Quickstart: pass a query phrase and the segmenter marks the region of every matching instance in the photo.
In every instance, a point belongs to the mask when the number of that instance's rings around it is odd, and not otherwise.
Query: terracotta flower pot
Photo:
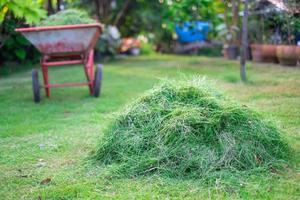
[[[279,45],[281,46],[277,46],[276,54],[278,59],[280,63],[280,64],[290,66],[296,66],[297,64],[297,58],[298,60],[297,51],[297,46],[291,45]]]
[[[238,55],[238,46],[234,45],[225,45],[223,48],[223,54],[225,58],[230,59],[232,60],[237,59]]]
[[[262,45],[258,44],[252,44],[251,46],[250,44],[252,56],[253,61],[258,62],[262,62],[263,59],[262,54]]]
[[[297,58],[299,65],[300,63],[300,46],[297,46]]]
[[[276,52],[277,46],[275,45],[262,45],[262,61],[267,62],[278,63],[277,56],[276,57]]]

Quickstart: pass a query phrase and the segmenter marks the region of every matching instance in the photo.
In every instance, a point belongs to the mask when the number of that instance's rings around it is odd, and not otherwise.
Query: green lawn
[[[30,70],[21,72],[0,79],[0,199],[154,199],[283,199],[299,199],[300,193],[300,68],[291,68],[268,64],[260,64],[248,63],[248,75],[249,83],[243,85],[239,80],[238,62],[225,60],[217,58],[165,56],[136,57],[105,63],[104,72],[103,92],[101,97],[97,99],[89,96],[87,88],[73,88],[53,89],[51,99],[45,99],[43,90],[43,98],[41,103],[37,105],[33,103],[32,99]],[[230,187],[226,184],[217,182],[212,186],[205,186],[196,180],[189,180],[167,179],[156,176],[144,177],[132,179],[122,179],[112,178],[106,174],[105,170],[89,163],[87,157],[95,148],[103,132],[114,116],[115,112],[165,78],[180,78],[203,74],[215,82],[216,87],[231,97],[263,113],[266,117],[274,119],[285,133],[285,137],[296,153],[291,166],[287,166],[285,170],[271,174],[267,177],[253,176],[238,187]],[[82,66],[50,69],[50,79],[54,82],[75,81],[82,80],[84,76]]]

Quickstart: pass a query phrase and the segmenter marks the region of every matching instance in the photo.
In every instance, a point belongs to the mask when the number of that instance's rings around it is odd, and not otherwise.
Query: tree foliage
[[[147,0],[74,0],[73,5],[82,7],[82,6],[89,10],[92,15],[97,17],[103,23],[117,25],[123,36],[132,36],[140,34],[154,36],[157,41],[168,41],[172,39],[172,35],[176,24],[186,21],[200,20],[209,21],[214,26],[218,25],[221,21],[221,17],[219,14],[224,11],[224,3],[220,0],[155,0],[151,1]]]
[[[7,60],[16,61],[24,61],[28,57],[33,57],[27,54],[35,54],[34,50],[30,49],[30,44],[19,34],[14,31],[14,29],[24,25],[25,24],[35,24],[39,22],[42,18],[46,16],[46,13],[36,1],[30,0],[0,0],[0,24],[1,22],[0,31],[0,48],[1,50],[0,55],[1,61]]]
[[[1,8],[0,17],[0,23],[1,23],[5,20],[6,16],[10,14],[10,13],[16,18],[23,19],[27,22],[25,23],[31,24],[38,23],[42,18],[46,16],[46,12],[38,5],[36,1],[30,0],[0,0],[0,10]]]
[[[224,5],[222,1],[214,0],[189,0],[171,1],[167,0],[165,1],[161,1],[161,3],[165,7],[163,15],[163,21],[167,27],[173,30],[176,23],[180,23],[185,21],[198,20],[208,21],[215,25],[220,23],[221,18],[218,14],[222,13],[224,9]]]

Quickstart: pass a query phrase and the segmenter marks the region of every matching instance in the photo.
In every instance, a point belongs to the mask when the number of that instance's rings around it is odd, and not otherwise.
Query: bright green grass
[[[43,99],[40,105],[35,105],[32,101],[30,71],[22,72],[0,79],[0,199],[37,199],[40,195],[42,199],[182,199],[234,199],[298,199],[300,195],[300,174],[299,170],[300,156],[300,68],[290,68],[273,65],[249,63],[248,72],[249,84],[243,84],[239,82],[238,62],[233,62],[215,58],[166,56],[153,56],[151,57],[138,57],[105,63],[104,74],[103,93],[99,100],[89,96],[87,88],[70,88],[53,90],[51,99]],[[183,76],[204,75],[216,81],[217,89],[224,91],[228,95],[278,121],[278,125],[286,133],[285,138],[296,152],[292,167],[287,167],[285,171],[275,173],[267,177],[253,176],[239,187],[231,187],[216,180],[216,184],[212,187],[205,187],[196,180],[167,179],[156,176],[133,179],[122,179],[110,178],[102,168],[87,164],[89,153],[95,149],[104,130],[108,125],[116,111],[158,83],[161,78],[170,77],[174,78]],[[83,70],[80,66],[72,68],[68,67],[51,69],[50,73],[52,82],[77,81],[83,79]],[[52,178],[51,182],[45,186],[39,183],[46,178]]]

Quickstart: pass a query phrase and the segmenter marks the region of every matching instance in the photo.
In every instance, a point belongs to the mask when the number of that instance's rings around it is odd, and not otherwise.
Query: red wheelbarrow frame
[[[54,31],[59,31],[70,30],[74,29],[81,30],[89,28],[97,28],[95,32],[91,36],[89,41],[83,41],[81,46],[77,41],[73,44],[67,43],[64,40],[60,41],[54,41],[54,43],[46,43],[40,40],[32,42],[35,47],[40,51],[42,55],[41,62],[40,61],[44,83],[44,87],[47,97],[50,97],[50,88],[72,87],[81,86],[88,86],[90,94],[97,97],[99,95],[99,91],[95,91],[94,64],[94,52],[93,48],[98,40],[99,36],[102,31],[100,24],[80,24],[78,25],[70,25],[58,26],[40,27],[24,28],[16,29],[16,32],[19,32],[26,36],[27,33],[35,34],[39,32]],[[88,82],[74,83],[54,84],[50,84],[48,72],[48,67],[54,67],[66,65],[77,65],[81,63],[84,67],[84,71]],[[34,80],[35,77],[37,80],[37,72],[33,71],[33,89],[35,94],[35,82],[39,82]],[[100,72],[96,73],[97,77],[102,78],[102,66],[98,66],[96,70],[101,70]],[[39,102],[39,98],[34,97],[36,102]],[[82,40],[82,38],[78,38],[78,41]],[[101,81],[100,79],[95,82]]]
[[[90,94],[93,95],[94,91],[93,85],[94,81],[94,52],[95,51],[91,50],[86,54],[73,55],[57,56],[51,56],[43,55],[41,61],[41,66],[44,82],[44,86],[47,98],[48,97],[50,97],[50,88],[72,87],[80,86],[84,86],[88,85],[89,87]],[[76,65],[78,64],[82,64],[84,65],[84,69],[87,80],[87,82],[79,83],[74,83],[54,84],[50,84],[49,79],[48,72],[48,68],[50,67],[54,67],[66,65]]]

